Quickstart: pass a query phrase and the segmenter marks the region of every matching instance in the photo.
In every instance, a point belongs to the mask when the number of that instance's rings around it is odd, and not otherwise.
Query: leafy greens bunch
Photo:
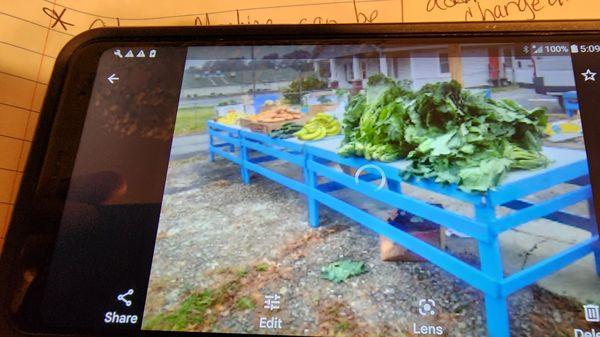
[[[365,92],[352,97],[347,107],[343,122],[344,130],[344,140],[338,153],[343,156],[357,156],[379,161],[388,162],[404,158],[412,162],[403,174],[403,178],[429,178],[439,183],[457,184],[464,191],[486,191],[497,186],[508,171],[515,169],[533,169],[547,166],[549,161],[540,151],[547,119],[545,108],[525,109],[515,102],[507,99],[495,100],[462,89],[461,85],[456,81],[427,84],[415,93],[387,78],[380,77],[366,88]]]

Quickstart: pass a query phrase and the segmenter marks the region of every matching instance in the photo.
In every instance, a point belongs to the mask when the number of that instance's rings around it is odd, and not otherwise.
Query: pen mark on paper
[[[63,19],[63,17],[67,9],[63,8],[60,14],[55,10],[47,7],[43,7],[42,9],[44,13],[52,19],[55,21],[51,24],[51,28],[53,28],[60,24],[62,28],[66,31],[68,30],[66,26],[75,26],[71,23],[67,22]]]

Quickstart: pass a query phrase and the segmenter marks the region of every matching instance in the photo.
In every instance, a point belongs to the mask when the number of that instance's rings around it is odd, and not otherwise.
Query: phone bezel
[[[72,171],[74,160],[100,55],[107,49],[118,46],[176,46],[182,48],[205,45],[258,45],[320,43],[356,43],[367,40],[372,41],[393,40],[407,44],[464,41],[471,38],[475,42],[512,42],[516,40],[528,42],[600,40],[600,21],[585,21],[573,22],[550,21],[546,22],[468,23],[341,25],[276,25],[254,26],[186,27],[124,28],[108,28],[94,29],[77,36],[66,45],[57,58],[44,103],[6,238],[0,262],[0,284],[6,285],[0,289],[1,316],[0,331],[16,336],[42,332],[23,325],[21,320],[10,314],[9,305],[18,266],[14,262],[23,250],[28,239],[45,234],[55,241],[60,212],[56,213],[43,227],[36,222],[32,212],[36,207],[36,200],[51,195],[61,198],[61,190],[57,179]],[[587,114],[584,119],[585,140],[591,172],[600,170],[600,155],[594,153],[600,146],[600,116],[596,114]],[[591,176],[594,195],[599,191],[600,177]],[[101,331],[60,331],[60,333],[72,333],[102,335]],[[166,335],[173,336],[180,334],[143,331],[142,336]],[[43,274],[48,268],[48,263],[38,266]],[[111,333],[111,335],[128,335],[127,331]],[[595,206],[597,211],[600,206],[600,200],[596,197]],[[44,252],[49,256],[53,252],[49,251]]]

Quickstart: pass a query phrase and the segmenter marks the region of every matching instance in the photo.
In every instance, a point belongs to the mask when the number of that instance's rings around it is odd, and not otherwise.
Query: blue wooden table
[[[507,296],[571,264],[589,254],[595,254],[596,271],[600,273],[600,241],[593,213],[592,194],[585,151],[557,148],[544,148],[543,152],[553,162],[549,167],[536,170],[511,172],[496,189],[483,194],[465,192],[452,185],[437,184],[429,180],[401,180],[401,172],[410,162],[404,161],[385,163],[371,161],[361,158],[345,158],[337,155],[342,136],[330,137],[316,142],[305,142],[295,139],[279,140],[235,126],[228,126],[208,121],[210,156],[218,155],[240,165],[242,183],[250,183],[250,170],[307,196],[309,221],[312,227],[319,227],[319,205],[322,204],[345,215],[375,232],[396,242],[483,292],[484,296],[488,337],[510,337]],[[504,275],[499,236],[503,232],[540,218],[544,218],[589,231],[590,238],[512,275]],[[481,267],[477,268],[457,258],[440,248],[433,246],[334,196],[331,192],[342,188],[350,189],[363,195],[465,234],[477,240]],[[475,216],[471,218],[430,204],[402,193],[402,182],[470,204],[474,209]],[[369,182],[373,174],[356,177],[339,170],[332,163],[357,169],[366,165],[374,167],[385,175],[387,186],[383,189]],[[578,185],[575,189],[535,204],[522,200],[527,196],[563,183]],[[274,160],[282,160],[299,167],[303,170],[303,182],[288,177],[260,164]],[[561,211],[581,201],[587,201],[591,216],[587,218]],[[498,206],[510,207],[514,212],[501,217],[495,214]],[[319,184],[319,178],[326,178],[329,182]]]

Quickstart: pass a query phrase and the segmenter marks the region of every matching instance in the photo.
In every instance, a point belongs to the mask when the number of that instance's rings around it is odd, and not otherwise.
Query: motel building
[[[504,86],[515,84],[521,87],[535,88],[538,93],[566,92],[574,89],[575,85],[572,73],[571,63],[562,60],[570,56],[548,58],[543,56],[519,55],[512,44],[501,45],[497,44],[485,46],[484,45],[441,45],[390,47],[360,46],[352,47],[340,52],[339,48],[327,47],[316,49],[315,72],[330,82],[332,87],[347,88],[365,88],[368,77],[381,73],[394,79],[406,82],[413,89],[419,89],[425,84],[441,81],[458,80],[466,88],[482,88]]]

